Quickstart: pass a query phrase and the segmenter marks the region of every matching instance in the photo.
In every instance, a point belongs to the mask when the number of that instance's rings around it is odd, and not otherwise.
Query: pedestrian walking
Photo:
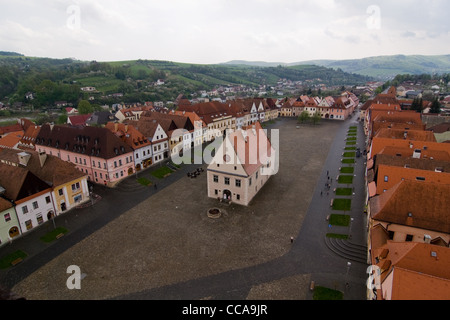
[[[291,235],[290,241],[292,242],[290,243],[293,243],[294,239]]]
[[[321,197],[323,195],[323,191],[321,191],[320,195],[321,193]]]
[[[157,184],[155,182],[154,187],[154,189],[157,190]]]

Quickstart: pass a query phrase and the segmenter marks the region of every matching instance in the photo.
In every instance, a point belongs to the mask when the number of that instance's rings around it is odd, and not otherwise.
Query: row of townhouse
[[[317,97],[310,97],[302,95],[297,99],[287,99],[283,100],[279,108],[279,116],[286,117],[297,117],[304,111],[308,112],[309,116],[313,116],[317,114],[323,119],[346,120],[355,110],[359,104],[359,100],[355,94],[347,91],[336,97],[328,96],[323,98]]]
[[[5,149],[0,152],[0,245],[4,245],[13,239],[27,232],[53,218],[89,200],[90,196],[87,180],[87,176],[80,171],[73,165],[53,156],[31,150],[26,151]]]
[[[450,144],[437,142],[432,132],[426,130],[417,114],[400,110],[394,96],[389,93],[375,98],[364,111],[365,127],[367,138],[366,193],[368,239],[368,262],[371,266],[371,281],[367,293],[367,299],[390,300],[450,300],[450,273],[448,269],[450,262],[450,221],[448,217],[450,186]]]

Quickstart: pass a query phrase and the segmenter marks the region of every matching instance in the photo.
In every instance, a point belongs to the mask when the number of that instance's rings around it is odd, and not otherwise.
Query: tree
[[[315,125],[320,122],[321,118],[321,115],[319,111],[316,111],[312,117],[313,124]]]
[[[88,114],[93,112],[94,111],[93,108],[89,102],[90,101],[85,100],[81,100],[78,105],[78,112],[81,114]]]
[[[299,123],[303,123],[309,120],[310,118],[309,112],[308,111],[304,111],[299,115],[298,120]]]
[[[422,98],[414,98],[414,99],[411,106],[411,110],[413,110],[417,112],[422,112],[423,108],[423,102]]]
[[[435,98],[433,101],[429,112],[432,113],[439,114],[441,111],[441,106],[438,100],[438,98]]]

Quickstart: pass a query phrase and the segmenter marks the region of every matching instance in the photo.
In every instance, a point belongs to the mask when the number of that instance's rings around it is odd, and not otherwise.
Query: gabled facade
[[[21,235],[21,231],[15,209],[12,202],[4,198],[0,197],[0,247],[6,244],[10,241],[16,237]]]
[[[9,200],[13,201],[14,204],[20,230],[22,234],[31,230],[35,227],[44,223],[54,214],[54,208],[52,198],[52,190],[50,186],[28,170],[24,168],[2,164],[0,166],[0,184],[5,190],[4,197]]]
[[[215,198],[221,201],[231,202],[247,206],[274,173],[273,168],[277,165],[276,161],[275,152],[271,145],[260,124],[258,123],[246,129],[238,130],[226,136],[207,169],[208,197]]]
[[[110,122],[106,124],[106,128],[113,133],[130,147],[134,152],[134,165],[136,170],[138,171],[149,166],[153,164],[153,156],[152,145],[150,141],[132,125],[121,123],[116,123]]]
[[[58,215],[67,211],[89,200],[90,198],[87,180],[87,175],[77,170],[75,166],[54,156],[47,155],[43,152],[40,153],[33,151],[8,150],[0,153],[0,162],[10,166],[23,168],[28,170],[40,179],[51,186],[52,192],[52,201],[55,210],[52,214]]]

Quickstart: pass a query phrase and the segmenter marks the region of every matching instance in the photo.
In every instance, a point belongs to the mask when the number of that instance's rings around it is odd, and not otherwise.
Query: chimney
[[[39,159],[41,168],[43,167],[47,158],[47,154],[44,152],[40,152],[39,155]]]
[[[427,234],[425,234],[424,237],[424,243],[430,244],[431,242],[431,236]]]
[[[30,154],[25,152],[20,152],[22,153],[18,153],[18,156],[19,164],[26,167],[31,156]]]

